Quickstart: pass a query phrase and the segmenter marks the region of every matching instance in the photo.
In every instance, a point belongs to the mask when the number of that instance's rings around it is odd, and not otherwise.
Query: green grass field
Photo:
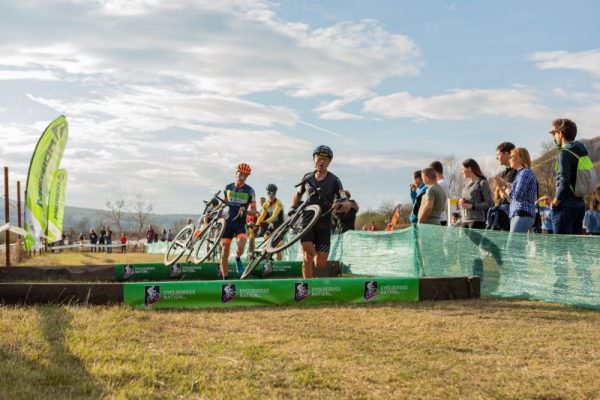
[[[267,308],[187,311],[144,311],[122,306],[105,307],[53,306],[22,307],[0,306],[0,399],[126,398],[163,399],[327,398],[504,399],[600,399],[600,312],[540,302],[483,299],[479,300],[350,306],[335,305],[303,308]],[[47,255],[27,260],[28,265],[66,265],[123,262],[160,261],[160,256],[142,254],[65,253]]]

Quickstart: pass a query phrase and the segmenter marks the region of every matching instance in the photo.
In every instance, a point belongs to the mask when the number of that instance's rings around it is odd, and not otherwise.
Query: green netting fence
[[[352,274],[388,276],[445,276],[478,275],[481,279],[481,294],[491,297],[524,298],[556,302],[596,309],[600,309],[600,236],[584,236],[525,234],[425,225],[418,226],[391,232],[371,232],[351,231],[333,239],[330,258],[348,265]]]

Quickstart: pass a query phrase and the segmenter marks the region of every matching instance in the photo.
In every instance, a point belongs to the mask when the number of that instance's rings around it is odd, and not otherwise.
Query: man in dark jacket
[[[582,234],[582,224],[585,212],[585,203],[583,197],[576,197],[574,193],[577,172],[578,160],[571,152],[575,153],[579,156],[584,156],[589,155],[584,145],[576,141],[577,128],[575,123],[568,119],[557,119],[552,122],[552,128],[549,133],[553,136],[555,143],[559,147],[558,158],[556,169],[556,193],[552,202],[553,216],[552,218],[554,234]]]

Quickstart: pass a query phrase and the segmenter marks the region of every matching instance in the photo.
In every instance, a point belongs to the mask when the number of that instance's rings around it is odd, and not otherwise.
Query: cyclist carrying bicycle
[[[264,204],[260,215],[256,223],[256,227],[259,228],[264,224],[268,226],[264,231],[264,240],[266,240],[274,230],[278,228],[284,221],[284,211],[282,202],[276,197],[278,187],[274,184],[269,184],[266,188],[268,197]],[[277,254],[277,259],[281,260],[283,256],[281,252]]]
[[[237,272],[240,274],[244,271],[244,267],[240,257],[244,251],[247,238],[246,231],[246,218],[247,214],[256,215],[256,208],[255,193],[252,187],[245,183],[247,178],[251,173],[251,167],[245,163],[241,163],[237,166],[236,181],[226,186],[224,193],[224,199],[229,209],[224,232],[222,238],[221,274],[224,279],[228,279],[228,261],[232,239],[236,237],[237,245],[237,251],[235,260]]]
[[[293,197],[291,214],[299,204],[304,193],[313,191],[312,187],[318,188],[318,195],[312,196],[306,200],[311,204],[318,204],[321,208],[321,216],[316,224],[302,236],[301,241],[303,253],[303,261],[302,272],[304,278],[313,278],[313,266],[320,268],[326,267],[331,241],[331,210],[335,208],[340,213],[348,212],[350,205],[346,198],[340,178],[327,170],[333,157],[333,152],[330,147],[322,145],[314,149],[313,153],[314,171],[304,175],[303,181],[309,181],[300,187]]]

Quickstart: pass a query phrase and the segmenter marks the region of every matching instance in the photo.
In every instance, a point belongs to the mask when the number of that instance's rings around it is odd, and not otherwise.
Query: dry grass
[[[75,252],[64,252],[60,253],[48,253],[41,255],[37,255],[27,259],[17,265],[22,266],[64,266],[87,265],[117,264],[126,263],[140,263],[144,262],[151,263],[159,263],[163,262],[164,255],[158,254],[134,253],[127,253],[123,254],[119,252],[107,253]]]
[[[247,310],[145,311],[121,307],[0,307],[0,398],[265,398],[377,398],[470,399],[490,398],[513,399],[591,399],[600,397],[600,367],[600,313],[539,302],[495,300],[300,308],[264,308]]]
[[[81,398],[372,398],[474,399],[489,398],[512,399],[600,399],[600,345],[600,313],[547,303],[499,300],[479,300],[357,306],[328,306],[305,308],[261,308],[246,310],[144,311],[121,307],[0,307],[0,399]],[[61,253],[38,256],[27,261],[24,265],[80,265],[161,261],[163,256],[138,253]]]

